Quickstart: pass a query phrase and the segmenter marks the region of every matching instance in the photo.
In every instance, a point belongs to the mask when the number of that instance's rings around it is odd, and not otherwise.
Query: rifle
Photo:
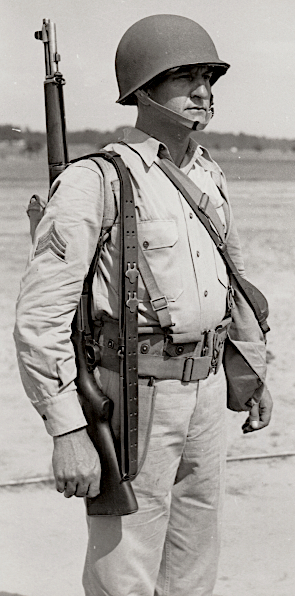
[[[76,384],[84,414],[88,424],[87,431],[100,457],[102,474],[101,478],[100,493],[96,498],[86,498],[88,515],[110,515],[117,516],[126,515],[137,511],[137,503],[129,479],[122,473],[119,461],[119,451],[110,424],[110,419],[112,411],[112,402],[106,396],[102,396],[95,381],[91,364],[88,358],[88,349],[91,344],[90,308],[91,288],[93,269],[92,265],[84,283],[83,290],[72,325],[72,339],[76,357],[77,373]],[[65,81],[57,66],[61,56],[57,53],[56,30],[55,24],[44,18],[41,31],[35,32],[35,38],[44,42],[46,76],[44,84],[47,137],[48,162],[50,186],[55,179],[68,165],[68,157],[63,89]]]
[[[60,60],[60,56],[57,51],[56,30],[55,23],[51,23],[49,19],[43,19],[43,23],[42,30],[35,32],[35,38],[44,42],[46,76],[44,83],[45,106],[46,120],[48,160],[50,187],[58,175],[66,168],[68,161],[68,155],[66,137],[66,128],[64,104],[63,93],[63,87],[65,84],[65,80],[58,68],[58,63]]]

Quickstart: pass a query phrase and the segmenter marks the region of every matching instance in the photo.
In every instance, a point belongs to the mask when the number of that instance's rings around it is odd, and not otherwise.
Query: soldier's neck
[[[160,115],[159,117],[147,118],[140,114],[139,115],[136,124],[136,128],[155,138],[159,141],[166,145],[175,164],[179,167],[181,164],[188,148],[190,138],[191,130],[180,124],[164,116]]]

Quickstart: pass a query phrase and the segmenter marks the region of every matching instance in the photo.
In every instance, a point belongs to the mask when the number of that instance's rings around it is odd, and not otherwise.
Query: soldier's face
[[[150,88],[148,93],[152,100],[193,121],[197,121],[201,123],[207,122],[209,109],[210,105],[211,89],[210,79],[212,75],[212,70],[207,66],[190,66],[175,69],[164,76],[158,85]]]

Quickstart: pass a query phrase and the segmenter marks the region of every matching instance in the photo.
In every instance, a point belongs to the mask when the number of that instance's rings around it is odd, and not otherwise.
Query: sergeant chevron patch
[[[33,259],[47,252],[51,252],[57,257],[65,262],[66,256],[66,248],[67,244],[62,236],[57,230],[55,222],[53,222],[48,231],[44,235],[39,238],[33,257]]]

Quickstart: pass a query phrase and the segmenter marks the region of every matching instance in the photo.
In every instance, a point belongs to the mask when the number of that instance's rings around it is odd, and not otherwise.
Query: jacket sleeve
[[[245,278],[246,276],[243,255],[242,257],[242,252],[238,232],[235,221],[233,215],[230,203],[228,204],[230,223],[227,236],[226,237],[226,242],[229,254],[232,260],[236,266],[241,276]]]
[[[244,264],[239,237],[230,202],[226,178],[223,172],[217,163],[212,158],[207,150],[203,147],[201,147],[203,154],[203,160],[200,160],[203,164],[207,162],[206,168],[208,168],[208,160],[211,165],[211,175],[225,200],[223,206],[226,223],[226,242],[229,253],[239,272],[242,277],[246,277]]]
[[[220,169],[220,189],[225,199],[224,207],[227,224],[226,242],[229,254],[231,258],[235,264],[239,272],[242,277],[246,277],[244,261],[242,254],[241,246],[237,228],[229,198],[229,195],[226,180],[224,173]]]
[[[74,351],[71,339],[71,325],[80,296],[85,278],[95,251],[102,223],[104,198],[102,175],[94,162],[83,160],[68,167],[55,181],[51,190],[51,197],[42,219],[37,228],[27,267],[22,280],[17,306],[16,323],[14,333],[21,376],[26,393],[43,419],[49,435],[56,436],[87,425],[79,402],[75,386],[76,371]]]

